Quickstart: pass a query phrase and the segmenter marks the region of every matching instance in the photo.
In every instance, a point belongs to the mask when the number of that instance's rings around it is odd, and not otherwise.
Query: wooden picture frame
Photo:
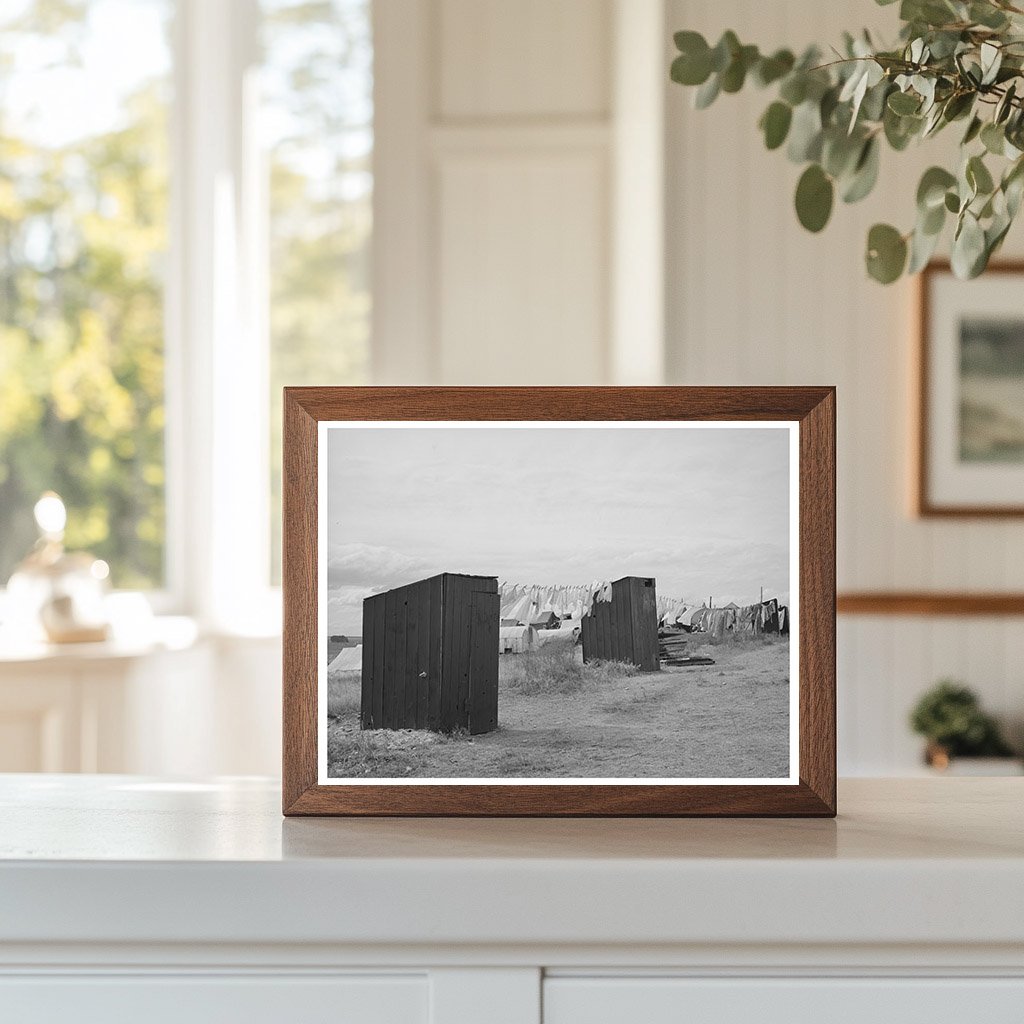
[[[424,816],[832,816],[836,814],[835,583],[835,391],[832,387],[470,388],[425,387],[285,388],[284,401],[283,591],[284,611],[283,707],[283,811],[285,815]],[[789,426],[797,469],[789,502],[798,506],[798,610],[794,623],[799,670],[793,706],[797,708],[797,731],[792,737],[791,773],[784,784],[571,784],[412,784],[322,783],[319,758],[318,659],[320,655],[318,474],[323,453],[318,450],[321,424],[378,420],[392,424],[501,421],[542,426],[550,422],[609,427],[638,420],[653,427],[678,425]]]
[[[946,338],[949,306],[961,312],[984,309],[991,290],[1004,287],[1008,276],[1018,277],[1017,290],[1024,282],[1024,261],[993,261],[979,280],[961,282],[953,277],[949,262],[936,260],[929,264],[917,278],[917,334],[915,352],[916,404],[912,509],[920,518],[1010,518],[1024,516],[1024,497],[984,501],[989,473],[984,466],[965,468],[959,485],[952,462],[949,420],[953,415],[952,402],[951,359],[956,358]],[[1011,466],[1008,471],[1019,478],[1018,491],[1024,496],[1024,465],[1023,461],[1017,469]],[[937,293],[939,288],[956,288],[963,297],[948,299]],[[939,333],[944,337],[942,359],[936,351],[936,338]],[[1007,290],[1008,301],[1013,305],[1020,301]],[[949,494],[958,487],[961,497]],[[1018,317],[1024,325],[1023,307]],[[937,391],[946,397],[937,399]],[[961,437],[965,428],[960,424]]]

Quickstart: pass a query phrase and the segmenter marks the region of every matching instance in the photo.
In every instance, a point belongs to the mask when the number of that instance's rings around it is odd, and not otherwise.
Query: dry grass
[[[590,684],[599,684],[611,677],[627,677],[638,673],[636,666],[619,662],[594,662],[583,664],[581,651],[570,643],[551,643],[541,648],[518,655],[499,658],[499,687],[526,696],[577,694]]]
[[[765,633],[761,634],[746,631],[729,632],[719,637],[699,632],[688,634],[686,638],[691,648],[695,650],[701,647],[716,647],[723,646],[734,649],[745,649],[766,647],[779,644],[788,645],[789,637],[785,635]]]
[[[328,717],[341,718],[351,715],[359,716],[361,693],[360,687],[361,681],[361,671],[338,671],[333,673],[328,671],[327,689],[328,707]]]
[[[757,777],[785,775],[788,765],[789,637],[729,637],[718,640],[694,633],[691,653],[714,657],[716,664],[641,673],[632,666],[582,663],[578,649],[560,645],[523,655],[506,655],[499,660],[499,729],[486,735],[442,734],[413,730],[359,730],[359,673],[342,673],[330,681],[328,744],[329,772],[332,777],[407,778],[603,777],[608,778]]]

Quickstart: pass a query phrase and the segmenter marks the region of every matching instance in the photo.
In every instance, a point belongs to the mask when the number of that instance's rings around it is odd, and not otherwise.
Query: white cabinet
[[[33,645],[20,650],[0,645],[0,772],[96,772],[177,776],[276,774],[280,764],[280,637],[196,636],[195,625],[184,618],[157,619],[146,641],[58,646]]]
[[[53,1024],[58,1021],[73,1021],[77,1024],[117,1024],[142,1020],[149,1024],[393,1024],[428,1024],[428,979],[422,974],[407,976],[359,976],[309,977],[284,975],[271,978],[255,976],[111,977],[107,976],[0,979],[0,1019],[23,1024]]]
[[[804,1024],[1021,1024],[1024,1020],[1024,807],[1019,779],[945,778],[840,781],[838,820],[603,820],[281,819],[279,786],[258,779],[35,775],[0,777],[0,1023],[39,1024],[68,1020],[88,1024],[320,1024]]]
[[[768,1024],[962,1024],[967,1021],[983,1021],[987,1024],[1019,1024],[1024,1017],[1024,979],[974,978],[937,979],[859,978],[721,978],[621,977],[547,978],[544,987],[544,1024],[736,1024],[746,1021]]]
[[[202,699],[212,680],[210,644],[191,640],[177,648],[158,643],[128,649],[114,644],[74,645],[29,653],[0,651],[0,772],[175,772],[183,769],[165,747],[191,748],[209,698]]]

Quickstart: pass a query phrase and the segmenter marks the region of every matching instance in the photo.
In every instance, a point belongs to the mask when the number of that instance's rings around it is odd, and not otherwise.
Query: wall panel
[[[611,31],[610,0],[441,0],[437,3],[438,115],[440,120],[475,119],[582,117],[604,118],[609,111]]]
[[[439,318],[441,379],[448,384],[601,383],[606,358],[600,341],[607,335],[606,268],[599,254],[607,251],[607,209],[606,154],[599,150],[501,154],[456,154],[443,159],[439,171]]]

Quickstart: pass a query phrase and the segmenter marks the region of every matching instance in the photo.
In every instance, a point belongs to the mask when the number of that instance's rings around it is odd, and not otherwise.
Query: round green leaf
[[[732,62],[721,74],[722,84],[722,91],[728,93],[735,93],[742,89],[748,72],[758,59],[758,49],[753,46],[742,46],[734,55]]]
[[[681,55],[673,60],[670,73],[672,80],[681,84],[691,86],[703,84],[708,78],[712,69],[711,51],[704,37],[700,33],[689,31],[676,32],[674,37],[677,48]]]
[[[945,194],[944,201],[945,208],[951,213],[958,214],[960,207],[960,198],[956,192],[950,191]]]
[[[915,274],[922,270],[929,262],[934,254],[940,237],[940,233],[928,233],[921,230],[920,226],[913,233],[910,246],[909,263],[907,269],[908,273]]]
[[[917,229],[921,234],[932,236],[940,234],[944,225],[947,211],[945,204],[941,203],[938,205],[927,209],[919,208]]]
[[[1002,97],[997,104],[994,116],[995,123],[1000,124],[1007,120],[1010,115],[1013,108],[1013,102],[1016,96],[1016,82],[1010,82],[1006,88]]]
[[[920,209],[925,210],[944,204],[947,190],[956,184],[956,177],[948,171],[940,167],[934,166],[927,169],[920,181],[917,192],[917,204]]]
[[[889,95],[887,102],[889,109],[895,114],[901,116],[913,115],[917,113],[920,107],[920,99],[912,94],[895,91]]]
[[[886,139],[891,147],[897,151],[903,151],[923,124],[923,118],[912,116],[901,116],[894,113],[891,109],[887,108],[883,113],[883,126]]]
[[[829,127],[823,133],[823,141],[821,163],[826,173],[835,178],[839,178],[855,170],[861,159],[865,144],[863,135],[851,136],[844,129],[837,127]]]
[[[759,85],[766,86],[777,80],[782,78],[791,71],[795,63],[795,58],[791,51],[782,49],[769,56],[760,59],[754,69],[754,77]]]
[[[978,136],[983,126],[982,120],[975,115],[971,120],[961,142],[961,146],[966,146]]]
[[[694,104],[697,109],[705,109],[711,105],[720,93],[720,76],[717,74],[712,74],[705,83],[700,86],[695,93]]]
[[[803,103],[807,96],[807,77],[803,71],[793,71],[781,84],[779,94],[783,100],[793,106]]]
[[[876,137],[872,137],[864,145],[852,175],[844,185],[842,192],[842,200],[847,203],[855,203],[866,197],[874,187],[877,181],[880,163],[879,156],[879,145]]]
[[[977,194],[989,195],[994,189],[994,183],[991,175],[980,156],[974,156],[969,159],[966,170],[967,181],[975,190]]]
[[[834,194],[833,183],[820,166],[812,164],[803,173],[798,182],[795,197],[795,205],[798,218],[804,228],[812,232],[817,232],[823,229],[827,223],[831,214]]]
[[[822,124],[818,102],[806,101],[794,110],[791,127],[788,136],[787,155],[790,160],[796,163],[817,160],[822,152]]]
[[[1003,155],[1005,146],[1005,135],[1004,130],[1000,125],[989,122],[985,124],[980,131],[980,138],[987,151],[995,155]]]
[[[970,4],[969,16],[972,21],[991,29],[998,30],[1005,28],[1007,23],[1007,15],[988,2],[975,2]]]
[[[711,58],[713,71],[721,73],[728,68],[734,57],[740,50],[742,45],[733,30],[726,30],[712,51]]]
[[[903,272],[907,259],[907,246],[906,241],[897,229],[888,224],[876,224],[869,230],[867,242],[866,265],[869,275],[875,280],[883,284],[888,284],[898,279]]]
[[[972,110],[976,97],[973,91],[952,96],[948,99],[942,109],[942,117],[947,122],[954,121],[967,115]]]
[[[689,54],[693,52],[702,50],[707,51],[710,49],[706,40],[703,35],[695,31],[685,30],[674,32],[673,37],[674,44],[680,53]]]
[[[951,264],[954,274],[962,280],[976,277],[984,267],[986,256],[986,243],[985,234],[978,220],[970,212],[965,212],[953,242],[951,257]]]
[[[784,142],[789,131],[792,118],[792,108],[780,101],[774,101],[766,110],[761,120],[761,126],[764,133],[766,149],[773,150],[779,148]]]

